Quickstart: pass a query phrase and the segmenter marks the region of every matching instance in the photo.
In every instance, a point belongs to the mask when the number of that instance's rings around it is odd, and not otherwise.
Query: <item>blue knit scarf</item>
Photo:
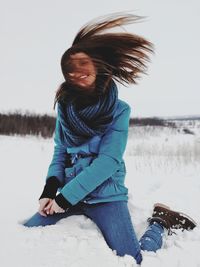
[[[116,85],[114,81],[111,81],[110,86],[105,93],[99,96],[97,101],[79,110],[76,109],[74,104],[71,101],[64,106],[58,103],[58,118],[61,128],[60,137],[64,143],[67,147],[79,146],[83,144],[96,135],[102,135],[111,124],[113,120],[113,116],[116,110],[117,106],[118,94],[118,90]]]

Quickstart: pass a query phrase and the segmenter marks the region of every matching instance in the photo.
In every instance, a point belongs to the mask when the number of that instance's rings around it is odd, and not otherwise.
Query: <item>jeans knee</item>
[[[50,219],[51,221],[50,215],[49,217],[45,217],[41,215],[38,213],[35,214],[30,218],[26,220],[26,221],[22,223],[23,226],[28,227],[32,227],[43,226],[51,224],[50,223]]]
[[[23,226],[28,227],[36,227],[37,225],[29,220],[26,221],[26,222],[22,224]]]

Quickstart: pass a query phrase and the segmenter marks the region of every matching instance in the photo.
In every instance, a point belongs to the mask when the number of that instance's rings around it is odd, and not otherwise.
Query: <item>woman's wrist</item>
[[[66,210],[71,207],[73,206],[60,192],[55,198],[55,202],[56,202],[58,206],[65,210]]]

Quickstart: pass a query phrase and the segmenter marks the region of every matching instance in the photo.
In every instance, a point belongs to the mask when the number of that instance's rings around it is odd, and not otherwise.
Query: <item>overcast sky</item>
[[[60,59],[65,50],[69,48],[73,39],[79,28],[93,18],[113,12],[126,11],[139,15],[148,17],[144,22],[125,27],[127,31],[141,35],[155,44],[155,55],[151,55],[151,61],[148,65],[148,75],[143,75],[138,84],[125,87],[119,86],[119,97],[129,103],[132,108],[132,117],[190,115],[200,115],[199,73],[200,55],[199,51],[200,43],[200,4],[198,0],[170,0],[166,1],[154,0],[109,0],[94,1],[90,0],[78,1],[54,0],[30,1],[20,0],[16,1],[12,0],[1,1],[0,20],[0,34],[1,38],[0,61],[0,112],[5,112],[18,110],[39,113],[56,114],[53,110],[53,101],[56,90],[63,79],[60,67]]]

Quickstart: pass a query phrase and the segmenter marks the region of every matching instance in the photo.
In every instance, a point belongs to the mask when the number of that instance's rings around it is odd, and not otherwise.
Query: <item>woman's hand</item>
[[[44,209],[47,214],[53,215],[55,213],[63,213],[66,211],[63,209],[59,206],[58,205],[55,201],[56,200],[52,200]]]
[[[54,199],[47,198],[43,198],[39,200],[39,204],[40,206],[38,211],[41,215],[46,217],[47,215],[46,210],[45,212],[45,207],[50,204],[53,200]]]

